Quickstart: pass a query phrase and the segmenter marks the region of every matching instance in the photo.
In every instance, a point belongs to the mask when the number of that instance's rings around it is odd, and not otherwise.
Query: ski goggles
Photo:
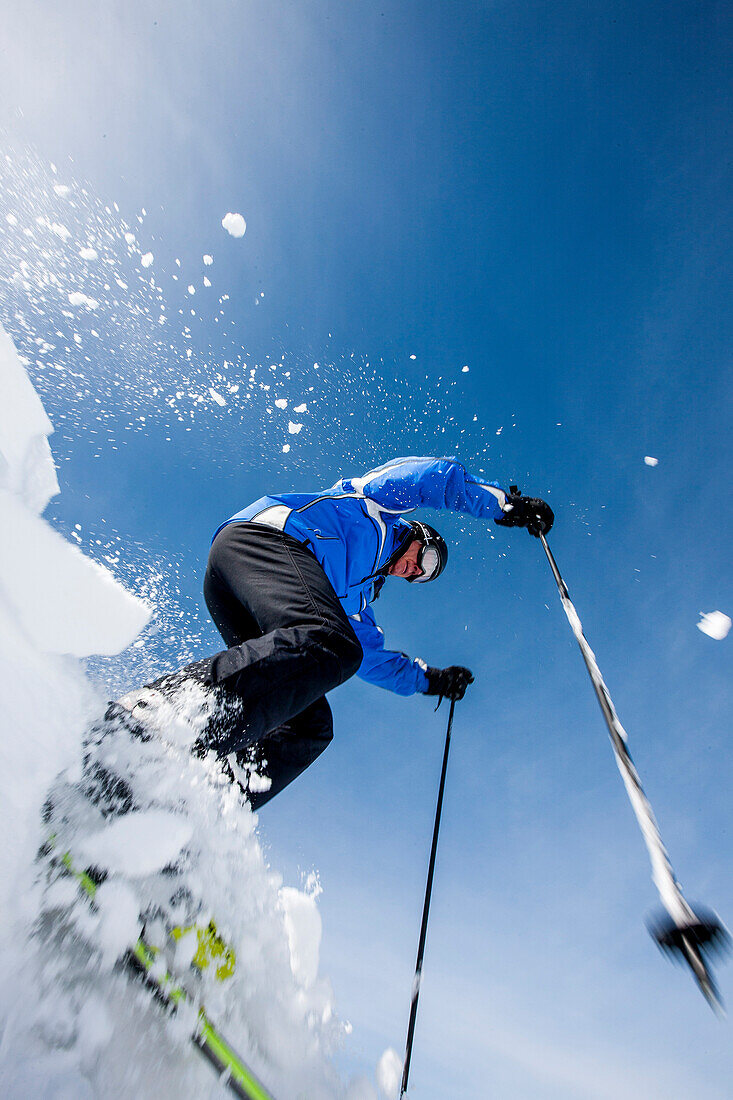
[[[420,548],[417,556],[416,563],[421,570],[420,574],[410,578],[410,583],[424,583],[433,580],[441,570],[441,555],[435,540],[423,524],[415,521],[413,531],[413,539],[416,533],[420,540]]]
[[[410,578],[412,582],[419,583],[424,583],[432,580],[438,575],[440,564],[440,556],[437,550],[434,546],[422,544],[417,557],[417,564],[421,570],[420,574]]]

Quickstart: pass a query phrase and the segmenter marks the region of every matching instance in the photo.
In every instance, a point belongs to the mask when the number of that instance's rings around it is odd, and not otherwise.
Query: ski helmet
[[[417,563],[421,570],[420,575],[410,578],[410,582],[423,583],[436,579],[446,567],[448,559],[448,548],[442,536],[432,527],[420,521],[410,521],[411,537],[404,543],[405,549],[413,541],[417,540],[421,544],[417,559]]]

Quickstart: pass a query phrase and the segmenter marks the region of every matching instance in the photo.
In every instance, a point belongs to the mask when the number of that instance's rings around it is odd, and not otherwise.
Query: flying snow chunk
[[[203,285],[206,287],[211,287],[211,282],[207,277],[203,277]]]
[[[58,197],[64,197],[68,194],[70,190],[69,186],[61,184],[55,184],[54,187],[54,191]]]
[[[179,815],[160,810],[134,811],[116,819],[110,824],[82,839],[79,843],[78,850],[81,858],[97,867],[131,876],[143,876],[154,873],[176,860],[182,850],[191,840],[193,833],[192,825]]]
[[[193,284],[189,284],[187,289],[189,295],[194,295],[196,291],[195,290],[195,286],[194,288]]]
[[[307,405],[305,402],[294,408],[294,413],[303,413],[307,412]]]
[[[101,920],[96,934],[97,942],[101,949],[106,963],[111,966],[119,956],[123,955],[130,945],[135,943],[140,933],[139,904],[133,892],[127,884],[112,879],[104,882],[98,887],[94,900],[101,916]]]
[[[417,358],[415,354],[411,354],[409,359],[414,361]]]
[[[322,922],[316,903],[317,894],[309,894],[290,887],[281,887],[279,893],[280,902],[284,913],[284,923],[290,949],[291,969],[295,980],[305,988],[312,986],[318,974],[320,944],[322,935]]]
[[[149,268],[152,264],[154,260],[153,252],[148,252],[143,254],[141,258],[141,266],[145,268]]]
[[[731,618],[723,612],[717,610],[709,613],[701,613],[701,621],[696,624],[699,630],[715,640],[723,640],[728,634],[731,628],[732,622]]]
[[[283,453],[289,453],[291,449],[291,445],[287,443],[283,445],[282,450]]]
[[[283,410],[287,407],[288,403],[287,399],[281,398],[275,400],[274,403],[276,407]]]
[[[217,392],[213,387],[209,387],[209,393],[212,398],[215,402],[221,406],[226,406],[227,403],[224,397]]]
[[[393,1048],[387,1048],[379,1060],[376,1071],[377,1081],[380,1090],[388,1100],[397,1100],[402,1076],[403,1068],[401,1060]]]
[[[237,213],[228,212],[222,220],[222,226],[232,237],[240,238],[244,235],[246,228],[246,223],[244,218],[241,214]]]
[[[647,466],[653,467],[657,466],[659,461],[656,457],[650,456],[645,456],[644,461]]]
[[[462,373],[467,373],[469,372],[469,368],[468,365],[464,365],[462,368]]]
[[[125,232],[124,237],[127,244],[131,246],[135,244],[135,234],[131,232]]]
[[[71,235],[69,229],[62,225],[55,222],[51,224],[50,228],[53,233],[65,241],[68,240]]]
[[[203,254],[203,263],[207,266],[213,265],[213,256],[209,254]]]
[[[82,292],[76,291],[68,294],[68,299],[70,304],[75,307],[85,306],[88,310],[93,310],[97,308],[99,304],[98,301],[88,296]]]
[[[6,220],[9,225],[14,226],[18,225],[18,218],[13,214],[11,213],[6,215]]]
[[[79,254],[82,259],[89,261],[96,260],[98,257],[98,253],[93,247],[89,246],[90,247],[83,247],[79,250]]]
[[[296,423],[289,420],[288,427],[288,432],[292,435],[296,435],[300,433],[304,425],[301,423]]]
[[[251,792],[260,792],[269,790],[272,784],[272,780],[268,777],[259,775],[255,770],[249,773],[248,788]]]

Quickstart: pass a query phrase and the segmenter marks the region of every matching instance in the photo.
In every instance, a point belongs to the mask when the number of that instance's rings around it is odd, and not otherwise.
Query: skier
[[[432,668],[420,659],[386,649],[371,607],[389,576],[420,584],[435,580],[447,566],[448,550],[443,538],[428,524],[404,516],[420,507],[460,511],[507,526],[525,527],[533,536],[550,530],[555,516],[545,501],[522,496],[514,485],[508,494],[497,484],[471,475],[453,458],[408,457],[394,460],[359,478],[343,478],[321,493],[291,493],[261,498],[223,522],[213,538],[204,583],[206,606],[228,648],[124,698],[121,703],[143,722],[154,718],[156,707],[165,706],[193,681],[212,690],[213,701],[196,748],[248,764],[265,780],[247,792],[254,809],[264,804],[306,769],[333,740],[332,714],[325,694],[354,675],[405,696],[417,693],[460,700],[474,677],[466,667]]]

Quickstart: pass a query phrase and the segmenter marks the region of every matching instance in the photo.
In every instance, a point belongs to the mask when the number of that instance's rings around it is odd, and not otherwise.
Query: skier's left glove
[[[426,671],[428,686],[423,694],[443,697],[457,701],[463,698],[467,688],[474,680],[473,675],[469,669],[461,666],[450,666],[444,669],[428,667]]]
[[[525,527],[532,536],[539,537],[540,533],[547,534],[552,527],[554,520],[554,513],[546,502],[538,498],[524,497],[516,486],[512,485],[506,499],[506,509],[500,518],[495,519],[496,524],[510,527],[514,526]]]

